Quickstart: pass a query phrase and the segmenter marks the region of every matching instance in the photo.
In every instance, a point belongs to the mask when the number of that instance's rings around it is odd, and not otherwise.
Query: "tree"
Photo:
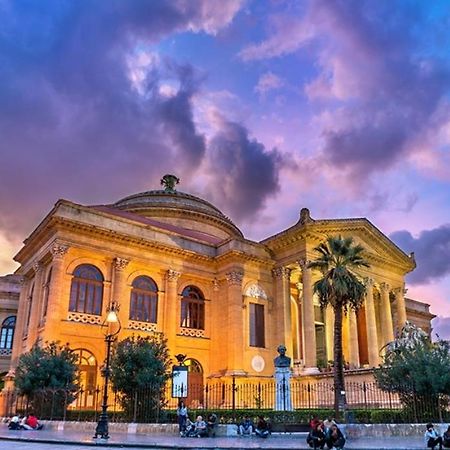
[[[113,389],[121,394],[120,400],[126,414],[133,420],[146,420],[155,418],[159,409],[165,404],[165,385],[170,376],[170,360],[166,340],[161,337],[136,337],[132,336],[118,343],[117,347],[111,361],[111,378]]]
[[[334,404],[336,417],[340,417],[340,411],[345,408],[345,390],[343,366],[342,331],[343,314],[350,308],[357,311],[362,304],[365,292],[365,287],[353,270],[363,267],[369,267],[368,263],[364,258],[362,254],[364,250],[362,246],[353,244],[353,239],[349,237],[336,236],[329,238],[314,249],[320,255],[308,264],[309,268],[321,270],[322,277],[313,284],[313,291],[318,295],[321,308],[332,307],[334,312],[334,389],[335,393]]]
[[[375,378],[379,387],[384,390],[398,394],[401,401],[407,411],[414,415],[416,420],[420,417],[421,420],[434,420],[438,418],[442,422],[442,411],[446,405],[445,395],[450,395],[450,342],[439,339],[434,343],[425,332],[411,323],[407,322],[401,331],[398,338],[386,346],[383,364],[375,372]]]
[[[20,356],[15,374],[15,385],[20,395],[26,395],[34,409],[42,414],[51,416],[60,414],[65,406],[74,400],[78,389],[77,379],[78,371],[77,360],[78,356],[72,352],[68,345],[61,346],[56,342],[51,342],[42,347],[36,345],[28,352]]]

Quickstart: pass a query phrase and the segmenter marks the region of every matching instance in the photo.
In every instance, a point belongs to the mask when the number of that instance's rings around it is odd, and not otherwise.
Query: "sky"
[[[18,266],[11,260],[24,240],[60,197],[82,204],[110,203],[132,193],[159,188],[159,180],[164,173],[175,173],[181,180],[179,190],[206,198],[231,217],[249,239],[260,240],[296,223],[301,207],[309,207],[313,218],[367,217],[407,253],[414,251],[418,268],[407,277],[408,296],[431,304],[435,332],[450,340],[450,1],[376,0],[124,0],[0,0],[0,274],[10,273]]]

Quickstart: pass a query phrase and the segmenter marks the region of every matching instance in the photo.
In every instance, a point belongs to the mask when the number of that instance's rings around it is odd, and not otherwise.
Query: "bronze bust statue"
[[[274,360],[274,363],[275,367],[290,367],[291,362],[291,358],[287,356],[286,355],[286,347],[282,344],[278,346],[277,350],[279,354]]]

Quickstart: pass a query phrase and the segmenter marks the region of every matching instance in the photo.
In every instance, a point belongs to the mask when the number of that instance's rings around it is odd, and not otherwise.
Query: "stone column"
[[[293,344],[292,329],[291,312],[290,289],[290,276],[291,270],[286,267],[276,267],[272,272],[275,278],[276,296],[276,315],[277,327],[278,329],[276,335],[278,339],[277,346],[281,344],[285,345],[287,355],[293,355]]]
[[[302,270],[303,296],[303,319],[304,341],[305,345],[304,350],[304,369],[305,373],[314,373],[318,371],[317,366],[316,334],[315,331],[315,320],[312,285],[312,280],[311,269],[307,267],[309,261],[304,259],[298,261],[299,264]]]
[[[243,368],[244,339],[243,332],[244,327],[243,318],[243,295],[242,290],[243,272],[237,270],[226,273],[227,286],[228,314],[228,325],[229,340],[232,340],[232,344],[228,346],[228,362],[226,375],[245,375],[246,373]]]
[[[67,316],[69,300],[69,293],[67,293],[67,298],[61,298],[64,279],[64,258],[69,248],[67,245],[55,242],[50,250],[53,257],[52,264],[52,275],[49,290],[49,294],[47,312],[43,335],[43,342],[55,340],[58,337],[60,324],[61,320]]]
[[[113,276],[111,290],[111,294],[110,303],[115,302],[119,304],[120,308],[118,316],[122,327],[125,328],[127,327],[129,318],[130,302],[130,298],[124,298],[125,282],[125,268],[129,265],[129,260],[119,257],[113,258]]]
[[[166,291],[164,313],[164,333],[167,340],[167,344],[171,355],[175,355],[175,349],[176,333],[181,322],[180,313],[181,310],[179,305],[180,301],[177,290],[178,283],[181,273],[172,269],[168,269],[166,275]]]
[[[367,331],[368,351],[369,367],[377,367],[379,364],[379,352],[377,331],[375,310],[373,294],[373,279],[367,278],[365,280],[366,287],[365,308],[366,323]]]
[[[407,316],[406,309],[405,300],[404,296],[406,292],[403,286],[394,289],[395,295],[396,304],[397,312],[397,332],[399,333],[405,324],[407,320]]]
[[[23,331],[24,325],[26,319],[27,305],[27,299],[28,291],[30,286],[30,282],[29,278],[23,277],[21,280],[21,288],[19,298],[18,310],[17,314],[15,331],[14,333],[12,353],[11,356],[10,369],[7,375],[10,382],[13,379],[15,372],[19,355],[22,353]],[[12,388],[12,383],[9,383],[7,387]]]
[[[325,325],[326,341],[326,345],[327,361],[333,361],[334,357],[334,315],[333,308],[328,304],[325,310]]]
[[[28,333],[27,346],[28,348],[35,344],[37,338],[39,321],[40,314],[40,310],[42,306],[42,298],[43,286],[45,282],[44,278],[45,274],[44,267],[40,262],[36,262],[33,267],[35,274],[35,286],[34,288],[33,299],[31,299],[31,303],[30,320],[28,326]]]
[[[350,368],[360,368],[359,347],[358,338],[357,321],[356,314],[353,309],[349,309],[348,313],[349,319],[349,360]]]
[[[381,297],[381,310],[383,337],[383,346],[390,342],[394,340],[394,336],[392,318],[390,302],[389,296],[390,288],[387,283],[380,283]]]

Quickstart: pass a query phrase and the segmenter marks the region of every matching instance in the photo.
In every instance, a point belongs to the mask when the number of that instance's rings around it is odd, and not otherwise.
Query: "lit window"
[[[16,316],[10,316],[5,319],[2,324],[0,336],[0,349],[12,349],[14,333],[16,321]]]
[[[181,302],[181,327],[204,330],[204,297],[201,291],[196,286],[188,286],[183,290]]]
[[[130,320],[134,320],[144,322],[157,323],[157,285],[152,279],[146,276],[140,276],[133,280],[130,303]]]
[[[85,264],[77,267],[74,272],[71,287],[69,311],[74,312],[84,313],[97,315],[101,315],[102,310],[103,288],[103,276],[99,269],[92,265]]]

